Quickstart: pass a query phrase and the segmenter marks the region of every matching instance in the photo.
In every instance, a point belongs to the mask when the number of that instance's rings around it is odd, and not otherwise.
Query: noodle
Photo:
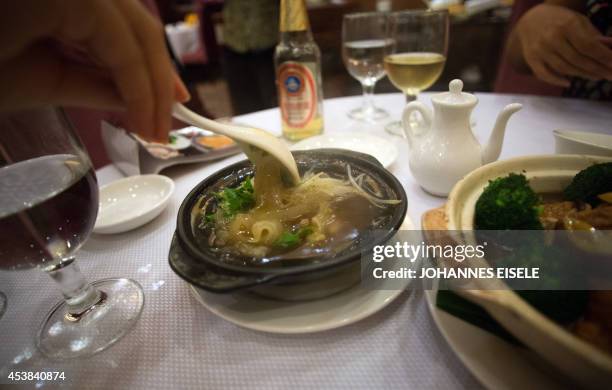
[[[252,238],[250,242],[256,243],[260,244],[271,245],[277,240],[283,231],[283,227],[279,220],[264,220],[262,221],[258,221],[253,224],[251,228]]]
[[[380,199],[381,190],[375,186],[376,182],[363,173],[353,177],[350,166],[346,166],[348,180],[337,179],[322,172],[314,173],[309,171],[295,187],[285,187],[282,180],[280,167],[274,159],[265,157],[255,163],[255,178],[250,188],[253,201],[250,207],[228,216],[219,210],[234,210],[230,207],[220,207],[212,214],[206,217],[213,225],[209,240],[213,241],[214,245],[229,251],[256,258],[296,251],[308,247],[308,253],[315,253],[317,248],[324,248],[334,245],[344,248],[359,235],[360,231],[373,224],[389,206],[399,204],[399,200]],[[245,189],[239,189],[230,194],[235,197],[237,193],[244,194]],[[369,182],[368,191],[362,187]],[[244,205],[249,202],[237,202]]]

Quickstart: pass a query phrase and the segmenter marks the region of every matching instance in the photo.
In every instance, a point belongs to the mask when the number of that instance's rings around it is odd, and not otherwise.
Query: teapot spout
[[[506,106],[499,114],[497,118],[492,132],[489,138],[487,145],[484,147],[482,155],[482,163],[487,164],[497,160],[500,157],[506,126],[510,116],[521,109],[522,105],[518,103],[513,103]]]

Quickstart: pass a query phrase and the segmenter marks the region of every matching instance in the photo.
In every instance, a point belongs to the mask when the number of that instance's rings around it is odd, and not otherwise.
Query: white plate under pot
[[[381,285],[362,289],[359,285],[325,298],[315,300],[295,302],[272,300],[248,293],[226,294],[218,294],[210,293],[190,285],[191,291],[196,300],[208,310],[226,320],[242,327],[263,332],[283,334],[294,334],[311,333],[334,329],[355,323],[372,315],[386,307],[402,293],[410,283],[409,279],[402,280],[403,284],[398,288],[398,280],[380,279],[375,282]],[[401,227],[402,231],[414,229],[414,225],[407,215]]]

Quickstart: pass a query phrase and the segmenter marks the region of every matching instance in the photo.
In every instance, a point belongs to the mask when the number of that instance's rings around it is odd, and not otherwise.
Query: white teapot
[[[416,101],[408,103],[403,112],[403,129],[410,147],[409,165],[415,179],[425,191],[438,196],[447,196],[455,183],[471,171],[483,165],[497,160],[500,154],[506,125],[511,115],[521,109],[522,105],[517,103],[509,104],[499,113],[487,145],[481,146],[475,137],[470,125],[471,112],[479,100],[474,95],[462,92],[463,82],[458,79],[450,81],[449,92],[436,94],[431,99],[434,108],[434,112],[422,103]],[[409,118],[414,111],[418,111],[423,117],[422,126],[414,129],[410,125]]]

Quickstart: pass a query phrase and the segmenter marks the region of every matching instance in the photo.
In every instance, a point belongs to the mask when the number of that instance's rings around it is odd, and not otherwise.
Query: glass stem
[[[417,95],[409,94],[405,93],[406,103],[410,103],[410,102],[418,100],[417,99]]]
[[[57,283],[65,299],[68,309],[68,315],[79,317],[103,299],[103,294],[95,288],[84,278],[75,262],[75,258],[69,258],[46,270],[47,274]]]
[[[373,112],[375,109],[373,99],[375,83],[362,83],[363,96],[362,107],[362,112]]]

